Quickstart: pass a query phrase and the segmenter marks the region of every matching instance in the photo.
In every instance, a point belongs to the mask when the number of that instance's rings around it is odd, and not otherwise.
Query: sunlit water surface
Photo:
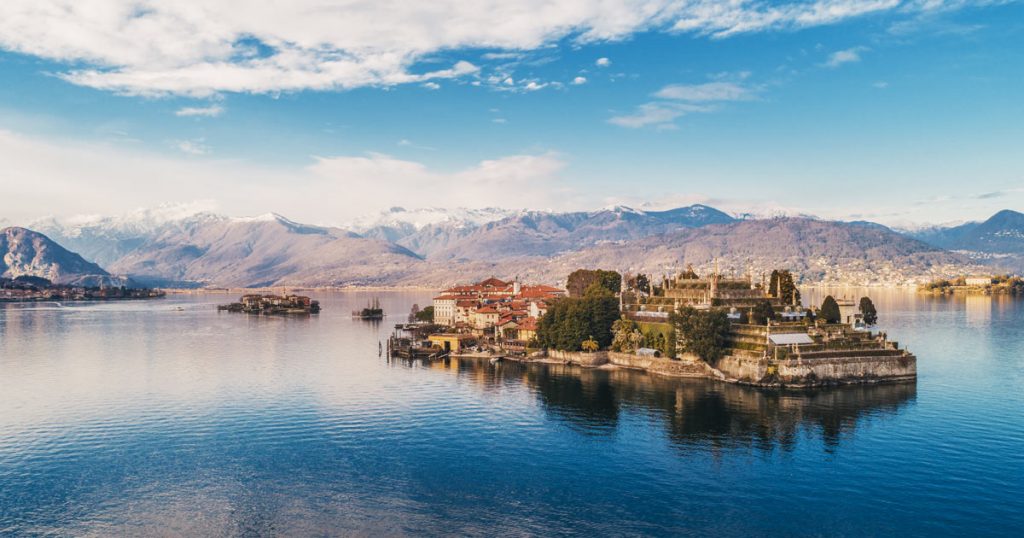
[[[263,318],[217,312],[212,305],[232,299],[223,295],[175,296],[163,300],[79,305],[0,305],[0,535],[110,536],[115,535],[225,536],[458,534],[463,535],[950,535],[1021,536],[1024,524],[1024,303],[998,298],[927,298],[904,292],[874,290],[883,328],[919,356],[919,380],[911,384],[779,393],[702,381],[665,379],[634,372],[452,360],[433,364],[407,363],[378,356],[378,345],[416,302],[428,305],[430,293],[379,293],[390,316],[384,323],[353,322],[348,313],[372,296],[365,293],[314,293],[326,309],[314,318]],[[822,292],[807,289],[804,295],[818,301]]]

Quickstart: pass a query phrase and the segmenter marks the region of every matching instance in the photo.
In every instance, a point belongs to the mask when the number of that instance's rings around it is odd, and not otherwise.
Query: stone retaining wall
[[[910,381],[916,378],[916,358],[908,353],[886,357],[868,356],[853,356],[805,360],[793,359],[774,361],[759,357],[739,356],[725,356],[713,367],[693,355],[685,354],[677,360],[606,351],[590,353],[547,350],[548,359],[591,368],[607,365],[644,371],[665,376],[707,378],[752,385],[775,387],[807,387],[842,384]]]
[[[841,384],[908,381],[916,378],[916,357],[908,353],[886,357],[870,356],[852,356],[806,360],[796,359],[788,359],[775,362],[760,358],[749,358],[730,356],[725,357],[718,362],[715,369],[722,373],[727,380],[741,383],[768,386],[813,386]]]

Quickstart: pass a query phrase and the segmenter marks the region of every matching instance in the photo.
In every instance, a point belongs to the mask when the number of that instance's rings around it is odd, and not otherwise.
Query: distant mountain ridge
[[[518,256],[551,256],[608,241],[616,241],[646,237],[679,229],[731,222],[737,220],[722,211],[703,205],[695,205],[664,211],[643,211],[621,206],[597,211],[557,213],[540,211],[525,211],[481,224],[469,224],[465,222],[445,222],[423,226],[406,235],[389,239],[431,260],[490,260]]]
[[[416,254],[390,242],[365,238],[346,230],[300,224],[272,212],[261,217],[188,221],[177,227],[167,228],[147,239],[126,255],[112,264],[111,269],[146,283],[165,286],[227,286],[264,287],[282,285],[318,285],[322,286],[381,285],[409,270],[421,260]]]
[[[66,249],[41,233],[19,227],[0,228],[0,276],[13,279],[22,276],[28,276],[44,278],[56,284],[82,284],[86,285],[113,284],[121,284],[123,281],[112,278],[110,274],[99,266],[84,259],[79,255]]]
[[[1011,210],[1002,210],[983,222],[969,222],[958,226],[933,228],[910,233],[909,235],[936,246],[947,249],[992,254],[1003,254],[1024,255],[1024,214]]]
[[[895,284],[984,270],[979,264],[1012,261],[1016,258],[975,258],[872,222],[840,222],[804,217],[738,219],[709,206],[695,205],[664,211],[643,211],[621,206],[590,212],[566,212],[484,210],[467,218],[463,211],[409,211],[399,208],[357,230],[301,224],[274,213],[248,218],[231,218],[208,213],[174,214],[172,218],[93,218],[84,223],[40,222],[44,229],[54,229],[54,238],[80,249],[86,258],[104,259],[108,270],[131,276],[144,284],[163,286],[387,286],[394,285],[439,286],[473,278],[507,274],[554,283],[578,267],[599,267],[662,274],[690,263],[707,269],[716,258],[724,269],[741,273],[785,267],[796,271],[805,282],[839,282],[869,284]],[[969,229],[1005,250],[1017,245],[1020,214],[1009,210]],[[971,241],[962,233],[957,240]]]

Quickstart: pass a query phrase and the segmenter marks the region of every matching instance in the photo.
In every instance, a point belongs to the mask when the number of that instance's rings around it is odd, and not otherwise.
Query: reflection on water
[[[706,381],[655,377],[634,371],[452,360],[427,364],[390,361],[378,356],[378,346],[415,303],[428,304],[430,293],[311,293],[325,308],[319,316],[280,318],[218,313],[213,306],[235,298],[222,295],[173,296],[161,301],[124,303],[0,305],[0,536],[514,535],[974,535],[1017,536],[1024,523],[1024,307],[1006,298],[927,297],[905,292],[868,290],[881,312],[882,327],[919,356],[918,384],[867,386],[783,393]],[[349,313],[379,295],[390,318],[376,324],[352,320]]]
[[[495,365],[479,359],[452,359],[430,362],[391,359],[410,366],[448,371],[484,386],[523,383],[531,388],[551,418],[564,421],[581,432],[593,435],[613,436],[621,414],[639,412],[660,421],[673,442],[690,451],[701,446],[729,449],[748,446],[767,451],[779,448],[792,451],[802,433],[820,436],[827,451],[838,448],[844,435],[852,435],[861,417],[895,415],[902,406],[912,404],[916,394],[916,383],[850,386],[816,390],[783,392],[703,380],[669,378],[626,369],[613,370],[591,369],[565,365],[506,362]]]

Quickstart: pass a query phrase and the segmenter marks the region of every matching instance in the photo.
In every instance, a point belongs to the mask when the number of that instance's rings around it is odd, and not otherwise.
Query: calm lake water
[[[207,536],[462,535],[816,535],[1021,536],[1024,522],[1024,303],[1002,298],[929,298],[903,292],[874,290],[883,328],[920,357],[918,383],[781,393],[701,381],[658,378],[635,372],[456,361],[426,365],[378,358],[378,345],[416,302],[429,305],[430,293],[379,293],[390,316],[383,324],[352,321],[348,313],[372,296],[364,293],[316,293],[326,310],[309,318],[263,318],[215,312],[213,305],[234,298],[221,295],[179,296],[160,301],[82,305],[0,305],[0,535],[110,536],[115,535]]]

